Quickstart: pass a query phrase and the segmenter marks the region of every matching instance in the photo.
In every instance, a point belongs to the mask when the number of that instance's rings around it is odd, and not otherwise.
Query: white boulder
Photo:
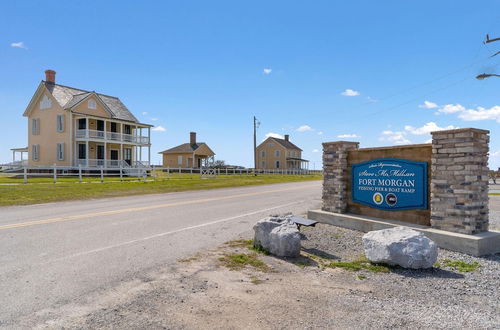
[[[296,257],[300,255],[301,244],[300,239],[300,234],[295,224],[287,217],[272,216],[257,222],[253,228],[255,232],[254,241],[254,246],[259,247],[274,255],[282,257]]]
[[[377,263],[383,263],[391,265],[398,265],[405,268],[419,269],[424,268],[431,268],[436,261],[438,254],[437,245],[423,234],[420,232],[404,226],[369,232],[362,237],[366,257],[372,262]]]

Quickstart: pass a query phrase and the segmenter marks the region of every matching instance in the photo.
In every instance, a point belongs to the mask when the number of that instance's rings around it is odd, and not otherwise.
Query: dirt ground
[[[324,328],[347,329],[374,328],[460,328],[479,329],[496,328],[500,325],[498,292],[500,255],[482,259],[440,250],[440,260],[451,258],[470,262],[478,260],[481,265],[475,272],[463,273],[445,267],[419,271],[393,269],[388,273],[374,273],[364,270],[356,272],[343,269],[322,267],[323,262],[354,259],[362,250],[361,237],[363,233],[321,224],[314,228],[303,229],[303,257],[287,260],[261,254],[256,257],[264,263],[263,267],[246,266],[240,269],[229,269],[220,259],[232,254],[251,254],[256,252],[248,249],[248,243],[234,242],[177,262],[175,265],[147,274],[140,278],[89,297],[86,304],[77,306],[69,304],[61,310],[40,312],[38,328],[115,329],[310,329]]]

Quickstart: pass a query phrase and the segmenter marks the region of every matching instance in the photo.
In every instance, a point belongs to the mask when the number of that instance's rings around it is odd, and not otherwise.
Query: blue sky
[[[262,121],[258,133],[259,143],[268,134],[290,134],[291,140],[304,150],[303,157],[311,160],[311,168],[321,168],[321,142],[343,140],[361,141],[361,147],[427,142],[430,138],[428,131],[448,127],[477,127],[491,130],[491,167],[500,167],[500,78],[491,78],[480,81],[473,78],[481,72],[499,73],[500,55],[496,58],[487,58],[500,49],[500,43],[482,44],[486,33],[493,37],[500,37],[500,5],[497,1],[350,1],[25,1],[3,1],[0,5],[2,16],[0,23],[0,112],[0,162],[10,161],[10,148],[27,146],[26,119],[21,116],[46,69],[55,69],[57,83],[118,96],[141,121],[163,127],[164,131],[153,131],[153,162],[159,163],[157,152],[186,142],[190,130],[198,131],[198,140],[207,142],[220,158],[231,164],[252,166],[252,115]]]

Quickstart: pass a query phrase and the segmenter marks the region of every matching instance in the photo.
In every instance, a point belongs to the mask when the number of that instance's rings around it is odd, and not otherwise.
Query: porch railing
[[[93,159],[78,159],[76,163],[77,166],[90,167],[94,167],[115,168],[123,168],[132,167],[126,161],[122,160],[115,160]]]
[[[96,139],[110,141],[124,142],[133,144],[148,145],[149,143],[149,136],[137,136],[130,134],[121,133],[113,132],[106,132],[98,130],[82,129],[78,129],[75,133],[75,137],[82,139]]]

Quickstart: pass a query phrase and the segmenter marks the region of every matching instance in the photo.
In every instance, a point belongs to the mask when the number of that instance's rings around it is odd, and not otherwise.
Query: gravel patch
[[[362,273],[366,278],[366,282],[378,288],[376,292],[367,293],[352,292],[350,299],[353,304],[358,304],[363,311],[361,324],[379,327],[408,327],[412,326],[430,328],[466,328],[483,329],[500,327],[500,296],[498,288],[500,281],[500,254],[483,257],[475,257],[447,250],[439,249],[438,262],[441,266],[427,270],[412,270],[396,268],[385,274]],[[344,261],[350,261],[363,254],[362,232],[321,224],[313,228],[303,229],[304,239],[302,243],[304,251],[317,251],[325,256]],[[473,272],[463,273],[444,265],[446,259],[480,264],[479,268]],[[370,317],[384,320],[377,324],[371,324]]]

